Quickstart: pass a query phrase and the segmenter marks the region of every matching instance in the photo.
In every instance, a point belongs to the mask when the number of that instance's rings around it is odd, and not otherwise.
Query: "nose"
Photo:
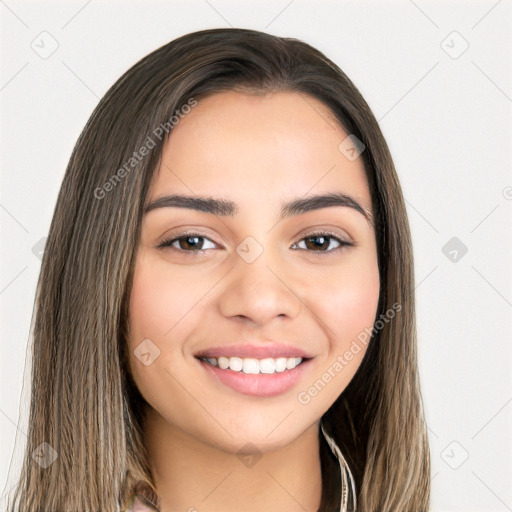
[[[253,263],[248,263],[241,257],[235,259],[234,266],[225,278],[222,291],[219,298],[219,306],[221,314],[226,317],[242,319],[258,326],[263,326],[278,317],[291,319],[297,316],[303,306],[302,302],[297,292],[294,288],[294,279],[290,272],[286,272],[283,264],[278,265],[275,258],[271,258],[268,251],[264,251]]]

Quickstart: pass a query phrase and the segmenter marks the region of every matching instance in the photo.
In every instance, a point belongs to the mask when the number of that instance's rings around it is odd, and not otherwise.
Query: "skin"
[[[151,465],[163,511],[240,511],[241,503],[245,511],[317,511],[321,497],[321,475],[319,455],[319,420],[354,376],[367,348],[363,346],[306,405],[298,400],[299,393],[308,390],[349,348],[360,332],[374,324],[379,295],[379,277],[375,231],[364,215],[349,207],[333,206],[278,220],[282,201],[331,192],[349,194],[371,212],[371,198],[361,158],[351,161],[337,148],[347,135],[325,105],[313,98],[294,92],[281,92],[257,96],[239,92],[222,92],[201,100],[172,131],[148,195],[150,202],[172,193],[229,199],[237,203],[239,211],[235,216],[223,216],[177,207],[157,208],[144,216],[130,303],[130,369],[138,388],[150,406],[144,432]],[[194,356],[199,350],[247,340],[262,344],[269,340],[290,342],[315,356],[300,381],[290,391],[271,398],[243,395],[213,379]],[[259,242],[264,252],[250,265],[235,250],[249,235]],[[333,237],[316,252],[307,237],[318,230],[355,243],[354,247],[340,247]],[[146,338],[161,352],[151,364],[145,366],[134,352]],[[173,247],[157,248],[164,239],[175,239],[198,231],[202,238],[193,246],[175,240]],[[238,453],[243,448],[243,454],[257,456],[256,463],[244,464]],[[192,255],[193,248],[205,250]]]

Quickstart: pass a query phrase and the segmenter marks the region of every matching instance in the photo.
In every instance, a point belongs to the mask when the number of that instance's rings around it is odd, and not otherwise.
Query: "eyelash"
[[[333,240],[339,243],[339,246],[332,249],[323,251],[319,250],[295,249],[293,250],[301,250],[309,252],[315,255],[326,254],[332,254],[346,247],[352,247],[356,244],[340,238],[330,233],[324,232],[314,232],[302,238],[297,242],[292,245],[296,246],[299,243],[310,238],[323,237]],[[172,247],[172,244],[186,238],[195,237],[209,240],[215,243],[207,237],[199,233],[192,232],[190,233],[184,233],[169,239],[165,239],[156,247],[164,249],[168,248],[189,255],[194,256],[206,252],[206,249],[185,250],[174,247]]]

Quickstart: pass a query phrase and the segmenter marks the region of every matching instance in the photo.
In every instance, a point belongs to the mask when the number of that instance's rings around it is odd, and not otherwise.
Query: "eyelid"
[[[157,244],[157,248],[165,249],[167,248],[174,249],[179,252],[186,253],[201,253],[205,252],[205,249],[200,249],[193,251],[188,251],[177,249],[171,246],[171,244],[183,238],[189,237],[196,236],[206,239],[210,241],[219,247],[219,243],[215,242],[208,234],[196,229],[194,230],[188,230],[184,232],[180,232],[166,236],[164,235],[161,241]]]
[[[307,231],[300,235],[301,239],[310,237],[314,236],[327,235],[331,237],[336,238],[343,242],[355,244],[354,240],[345,231],[345,234],[337,233],[334,228],[324,227],[320,226],[320,227],[315,228],[311,231]]]

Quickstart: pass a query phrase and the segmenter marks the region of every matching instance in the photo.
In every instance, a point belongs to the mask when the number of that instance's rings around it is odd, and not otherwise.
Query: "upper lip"
[[[252,344],[248,343],[246,344],[226,345],[213,347],[199,351],[195,356],[201,358],[229,357],[258,358],[256,359],[267,358],[290,357],[300,357],[304,359],[313,357],[302,349],[292,345],[281,343],[268,342],[263,345]]]

